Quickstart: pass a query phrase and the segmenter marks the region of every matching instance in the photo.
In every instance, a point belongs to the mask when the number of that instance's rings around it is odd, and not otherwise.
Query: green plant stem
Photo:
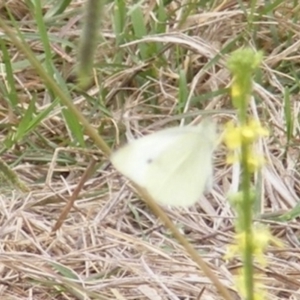
[[[252,228],[252,210],[253,212],[251,193],[251,173],[248,168],[248,159],[251,151],[250,146],[247,141],[242,138],[241,153],[242,175],[242,191],[243,195],[242,212],[242,216],[240,216],[242,219],[243,230],[245,235],[245,249],[243,254],[244,266],[244,275],[246,295],[246,300],[254,300],[254,282],[253,275],[254,277],[253,262],[253,250],[252,243],[253,239]],[[247,105],[248,101],[242,98],[247,97],[241,93],[241,99],[238,100],[240,104],[239,115],[239,119],[242,126],[246,124],[248,120],[247,113]]]
[[[246,289],[247,300],[254,300],[254,282],[253,277],[254,273],[253,266],[253,250],[252,243],[253,239],[252,228],[252,200],[250,191],[251,183],[251,174],[248,169],[247,165],[249,165],[247,161],[249,156],[249,145],[243,142],[241,150],[241,160],[243,168],[242,179],[243,203],[243,216],[241,216],[243,219],[243,228],[245,235],[245,248],[243,256],[244,262],[245,289]]]

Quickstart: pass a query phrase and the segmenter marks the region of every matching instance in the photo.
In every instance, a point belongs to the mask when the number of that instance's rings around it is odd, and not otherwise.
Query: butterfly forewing
[[[151,162],[155,161],[158,156],[166,151],[171,148],[172,150],[172,144],[176,141],[176,137],[182,136],[182,133],[174,130],[176,128],[169,128],[143,137],[132,141],[118,150],[113,153],[111,157],[111,161],[118,171],[139,185],[145,187],[147,180],[147,175],[149,167],[152,165]]]

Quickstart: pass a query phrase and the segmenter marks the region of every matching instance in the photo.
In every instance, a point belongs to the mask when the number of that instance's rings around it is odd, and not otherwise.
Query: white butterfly
[[[176,206],[190,206],[197,202],[203,193],[208,184],[212,182],[213,167],[212,160],[213,151],[217,143],[216,125],[212,122],[207,120],[196,126],[175,127],[162,130],[130,142],[116,151],[111,156],[111,161],[115,168],[132,181],[142,187],[160,204]]]

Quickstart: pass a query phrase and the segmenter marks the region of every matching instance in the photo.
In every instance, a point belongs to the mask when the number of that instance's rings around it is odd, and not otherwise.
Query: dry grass
[[[129,299],[220,299],[215,289],[168,231],[100,154],[101,163],[96,173],[86,182],[75,205],[61,228],[55,234],[51,231],[67,200],[73,192],[96,149],[88,139],[86,152],[70,148],[76,144],[66,129],[60,106],[56,106],[40,123],[37,129],[28,133],[24,138],[2,154],[2,159],[10,165],[30,189],[31,193],[21,193],[2,179],[0,202],[0,262],[0,299]],[[213,65],[207,65],[224,46],[248,29],[243,11],[232,1],[212,11],[199,11],[189,16],[179,29],[176,20],[180,19],[181,8],[175,11],[173,1],[168,8],[174,12],[166,33],[148,36],[136,41],[123,44],[122,48],[115,48],[115,37],[109,16],[112,12],[112,4],[107,5],[103,29],[103,40],[98,50],[95,84],[87,92],[90,98],[71,92],[74,102],[95,127],[102,126],[102,136],[111,144],[120,138],[123,142],[124,124],[127,134],[138,135],[161,129],[167,121],[184,112],[196,112],[200,109],[219,111],[213,116],[220,124],[235,118],[227,92],[222,92],[209,96],[200,103],[195,97],[213,91],[221,91],[230,84],[230,76],[225,64],[228,55],[225,51]],[[298,87],[290,95],[291,115],[294,125],[290,146],[286,148],[287,142],[286,126],[287,118],[284,109],[284,96],[286,87],[297,86],[297,78],[292,66],[297,70],[299,58],[299,22],[290,22],[299,12],[288,7],[287,0],[270,15],[261,15],[255,23],[256,37],[255,43],[264,50],[265,57],[260,80],[254,87],[256,99],[252,99],[249,113],[258,117],[273,133],[258,145],[267,158],[268,164],[263,168],[262,177],[261,214],[289,210],[298,203],[299,191],[299,110]],[[237,171],[224,163],[225,152],[222,147],[216,152],[214,190],[191,209],[164,209],[168,215],[207,262],[225,286],[232,288],[232,299],[239,299],[233,288],[234,276],[240,267],[240,261],[227,262],[222,259],[228,244],[232,241],[234,216],[226,197],[228,191],[237,189]],[[286,243],[283,250],[270,246],[266,255],[270,265],[260,273],[269,294],[269,299],[300,299],[299,228],[296,219],[285,223],[269,221],[272,233]],[[37,96],[36,111],[41,111],[50,105],[50,98],[40,78],[28,67],[15,68],[14,77],[21,108],[26,108],[33,95]],[[80,2],[73,1],[67,10],[70,15],[47,27],[52,35],[70,41],[77,41],[80,30],[78,22]],[[53,60],[66,82],[72,84],[71,71],[76,61],[76,49],[65,50],[60,43],[52,42],[52,48],[56,55]],[[6,101],[0,100],[1,128],[0,138],[2,143],[21,121],[17,113]],[[28,9],[16,0],[7,2],[23,33],[36,33],[36,26]],[[155,41],[169,47],[161,49],[164,62],[158,62],[159,58],[142,61],[135,60],[139,44],[150,44]],[[179,66],[187,73],[188,99],[178,108],[178,94]],[[37,55],[44,51],[39,40],[28,36],[27,40]],[[10,44],[9,51],[12,62],[19,62],[25,58]],[[119,50],[123,55],[120,68],[107,64]],[[152,20],[153,16],[147,12],[154,5],[151,1],[145,10],[145,20]],[[178,54],[181,50],[185,57],[178,65]],[[279,40],[277,45],[271,29],[275,31]],[[1,17],[8,16],[2,6]],[[56,158],[52,159],[57,147],[59,152]],[[7,84],[6,78],[2,72],[3,83]],[[233,44],[241,45],[242,38]],[[248,44],[254,44],[249,35]],[[264,9],[262,4],[256,11]],[[101,83],[98,76],[101,71]]]

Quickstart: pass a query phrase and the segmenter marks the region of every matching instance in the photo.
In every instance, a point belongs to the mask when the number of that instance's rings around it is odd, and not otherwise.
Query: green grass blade
[[[129,12],[131,19],[135,38],[137,39],[141,39],[143,37],[147,35],[147,30],[144,22],[144,18],[142,10],[140,6],[139,5],[135,5],[133,9]],[[140,51],[140,55],[142,59],[147,59],[148,57],[148,47],[145,43],[140,43],[138,46]]]
[[[122,44],[124,40],[124,36],[126,20],[126,13],[127,15],[126,5],[124,0],[115,0],[113,18],[113,24],[114,32],[116,36],[116,45],[118,45]]]
[[[40,38],[43,45],[43,49],[45,54],[45,63],[48,74],[52,77],[53,77],[54,73],[52,59],[52,52],[48,36],[48,32],[46,27],[44,21],[41,4],[41,0],[37,0],[33,2],[35,3],[34,7],[34,14],[35,18],[38,28]]]
[[[4,66],[1,71],[4,72],[6,81],[6,87],[5,87],[7,94],[6,92],[7,99],[12,107],[17,108],[18,102],[19,104],[17,90],[15,84],[14,73],[10,57],[3,39],[0,39],[0,42],[2,53],[3,58]]]
[[[70,133],[71,133],[71,137],[70,135],[71,140],[75,140],[74,146],[78,146],[78,145],[84,148],[86,147],[84,139],[83,130],[83,128],[74,114],[74,113],[67,108],[63,106],[62,113],[65,121]],[[71,97],[68,86],[66,84],[60,73],[56,68],[55,70],[55,78],[61,88],[68,97],[71,98]]]
[[[189,90],[188,88],[186,75],[184,70],[180,70],[179,75],[179,86],[178,105],[178,113],[182,113],[189,95]]]
[[[48,19],[54,16],[62,14],[70,4],[72,0],[57,0],[53,6],[49,9],[45,15],[45,19]]]
[[[288,146],[290,142],[293,135],[293,122],[294,124],[291,107],[291,102],[289,90],[286,87],[284,97],[284,111],[286,127],[286,132],[287,144]]]

